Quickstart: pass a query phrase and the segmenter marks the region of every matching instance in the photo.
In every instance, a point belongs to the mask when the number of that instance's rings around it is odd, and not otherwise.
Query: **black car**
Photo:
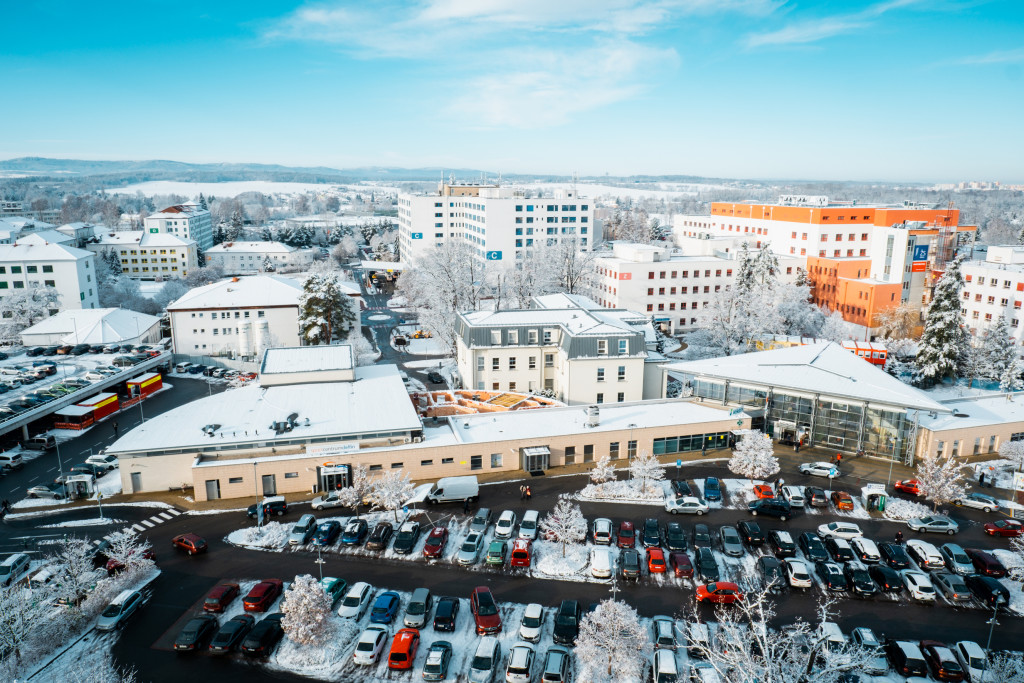
[[[433,384],[443,384],[445,381],[442,375],[435,371],[430,371],[427,376],[429,382]]]
[[[631,548],[621,549],[619,560],[619,566],[621,575],[623,579],[631,579],[635,581],[639,579],[640,575],[640,556],[637,550]]]
[[[692,496],[692,490],[688,483],[685,480],[677,479],[671,481],[671,486],[676,498],[688,496]]]
[[[176,637],[173,647],[176,652],[192,652],[202,649],[206,643],[216,632],[218,623],[215,616],[211,614],[200,614],[189,620]]]
[[[42,355],[48,356],[52,356],[57,354],[59,346],[53,345],[55,346],[49,346],[45,348]]]
[[[796,553],[796,545],[793,541],[790,533],[785,531],[773,530],[768,533],[768,544],[777,558],[785,558],[794,557]]]
[[[711,534],[709,528],[706,524],[695,524],[693,529],[692,536],[693,546],[695,549],[700,548],[710,548],[712,543],[711,538]]]
[[[436,604],[433,626],[434,630],[451,632],[455,630],[457,621],[457,617],[459,610],[459,600],[449,597],[445,597],[438,600]]]
[[[104,345],[91,345],[88,352],[96,354],[103,353],[104,349]]]
[[[830,562],[821,562],[815,564],[815,571],[826,589],[830,591],[845,592],[848,588],[847,580],[841,568],[837,564]]]
[[[790,504],[786,501],[782,499],[771,498],[752,501],[748,504],[749,511],[753,516],[763,515],[776,517],[782,521],[785,521],[792,517],[792,510]]]
[[[270,654],[283,635],[283,630],[281,622],[285,615],[281,612],[269,614],[253,627],[241,642],[240,649],[245,655],[252,657],[263,657]]]
[[[911,561],[909,556],[904,548],[901,544],[893,543],[881,543],[878,547],[884,563],[891,568],[899,570],[911,568]]]
[[[701,580],[705,583],[716,582],[720,580],[720,570],[716,560],[712,551],[709,547],[701,547],[696,550],[695,559],[696,570]]]
[[[664,540],[665,547],[670,551],[686,551],[687,547],[686,535],[681,524],[674,522],[670,522],[665,529]]]
[[[388,522],[379,522],[374,527],[365,545],[366,549],[378,551],[384,550],[387,546],[393,534],[393,526]]]
[[[991,577],[978,574],[971,574],[963,578],[964,582],[977,599],[989,607],[994,607],[997,605],[1008,605],[1010,596],[1008,590],[996,579]]]
[[[646,547],[657,547],[660,543],[660,527],[657,519],[649,518],[644,521],[642,536],[642,544]]]
[[[833,537],[828,537],[824,542],[826,549],[833,561],[841,564],[855,559],[855,555],[849,543],[842,539],[838,539]]]
[[[35,347],[26,351],[26,355],[31,357],[43,355],[45,351],[45,347]],[[1,360],[7,360],[7,354],[2,354],[4,357],[0,359]]]
[[[401,554],[410,554],[413,550],[420,534],[420,526],[419,522],[413,521],[408,521],[403,523],[395,537],[393,548],[394,552]]]
[[[574,645],[579,632],[579,623],[581,616],[581,608],[579,602],[575,600],[563,600],[555,616],[553,632],[553,639],[556,644]]]
[[[850,592],[862,596],[869,596],[878,593],[878,587],[872,579],[867,568],[859,563],[849,562],[844,565],[843,572],[847,581]]]
[[[763,584],[772,592],[780,592],[784,589],[788,582],[784,570],[782,561],[774,557],[765,555],[758,558],[757,565]]]
[[[242,614],[233,617],[223,624],[211,640],[209,647],[211,654],[227,654],[234,650],[255,625],[255,618],[248,614]]]
[[[896,570],[882,564],[871,564],[868,569],[869,575],[873,580],[881,591],[889,593],[900,593],[903,589],[903,584],[902,579]]]
[[[70,473],[75,474],[90,474],[96,477],[100,477],[107,471],[105,466],[88,463],[79,463],[70,468]]]
[[[263,502],[263,510],[265,518],[272,515],[281,516],[287,513],[288,507],[286,501],[282,499],[275,499]],[[252,519],[257,519],[257,503],[247,507],[247,516]]]
[[[79,356],[89,352],[91,346],[87,344],[79,344],[72,347],[70,354],[75,356]]]
[[[744,520],[738,523],[737,527],[740,537],[746,545],[753,547],[763,545],[765,541],[765,537],[758,523],[753,521]]]
[[[819,487],[811,486],[804,486],[804,493],[806,504],[816,507],[828,507],[828,498],[826,495],[824,490]]]
[[[829,554],[824,544],[816,534],[812,532],[804,532],[799,537],[798,542],[808,560],[817,563],[825,562],[829,561]]]

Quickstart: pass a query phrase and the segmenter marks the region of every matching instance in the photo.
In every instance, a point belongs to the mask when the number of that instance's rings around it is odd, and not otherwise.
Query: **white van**
[[[0,453],[0,469],[5,471],[9,470],[20,469],[23,465],[23,460],[20,453]]]
[[[4,560],[0,565],[0,585],[7,587],[19,582],[29,570],[30,560],[29,556],[24,553],[15,553]]]
[[[192,363],[188,362],[182,362],[175,365],[174,371],[179,374],[187,372],[187,369],[193,365]]]
[[[796,508],[805,508],[805,498],[802,489],[796,486],[783,486],[781,494],[782,498],[788,502],[789,502],[790,506]]]
[[[594,547],[591,551],[591,571],[593,576],[597,578],[610,578],[612,571],[612,561],[610,549],[605,547]]]
[[[519,528],[518,537],[522,539],[534,540],[537,539],[539,514],[538,510],[528,510],[524,512]]]

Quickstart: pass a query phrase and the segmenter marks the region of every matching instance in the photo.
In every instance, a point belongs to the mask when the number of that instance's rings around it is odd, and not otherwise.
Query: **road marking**
[[[46,471],[51,472],[55,471],[59,468],[55,467],[53,467]]]
[[[158,517],[163,519],[164,520],[168,520],[173,519],[173,517],[167,513],[163,512],[158,515]]]
[[[173,509],[169,509],[166,511],[174,516],[178,516],[182,514],[182,512],[176,509],[171,508]]]
[[[142,519],[141,524],[145,525],[148,528],[152,528],[156,525],[148,520],[143,520]]]
[[[40,478],[37,476],[29,480],[29,484],[30,483],[35,481]]]
[[[131,528],[137,532],[141,532],[145,530],[146,529],[138,524],[134,524]]]

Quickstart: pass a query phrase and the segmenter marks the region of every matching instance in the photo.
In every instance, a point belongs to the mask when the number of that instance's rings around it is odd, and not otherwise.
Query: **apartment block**
[[[98,292],[95,280],[95,256],[90,252],[72,247],[26,238],[26,241],[7,245],[0,245],[0,297],[34,286],[51,287],[57,290],[60,295],[60,309],[87,309],[98,308]]]
[[[195,241],[171,234],[142,231],[122,231],[102,233],[86,244],[86,249],[100,256],[107,251],[112,251],[119,256],[122,268],[122,273],[134,279],[151,280],[174,278],[183,278],[198,266],[198,249]]]
[[[1024,247],[1016,245],[1002,246],[989,246],[985,261],[964,261],[961,269],[965,282],[962,294],[961,316],[973,335],[978,335],[995,322],[1001,314],[1005,317],[1015,341],[1024,356],[1024,313],[1021,308],[1024,301]]]
[[[213,239],[212,218],[209,210],[200,208],[197,203],[185,203],[168,207],[157,213],[151,214],[144,219],[144,228],[147,233],[163,233],[175,236],[185,240],[193,240],[201,251],[205,252],[213,246]]]
[[[300,249],[278,242],[256,241],[237,241],[219,244],[206,251],[205,256],[208,265],[221,267],[225,275],[249,275],[264,272],[275,272],[284,269],[303,269],[313,264],[315,252],[311,249]]]

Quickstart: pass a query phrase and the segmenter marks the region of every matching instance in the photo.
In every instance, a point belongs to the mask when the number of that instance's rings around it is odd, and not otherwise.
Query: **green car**
[[[508,546],[506,541],[493,540],[489,546],[486,557],[486,564],[491,565],[503,565],[505,562]]]
[[[327,595],[331,600],[332,609],[336,604],[345,594],[347,590],[347,582],[343,579],[331,577],[324,577],[321,581],[321,585]]]

